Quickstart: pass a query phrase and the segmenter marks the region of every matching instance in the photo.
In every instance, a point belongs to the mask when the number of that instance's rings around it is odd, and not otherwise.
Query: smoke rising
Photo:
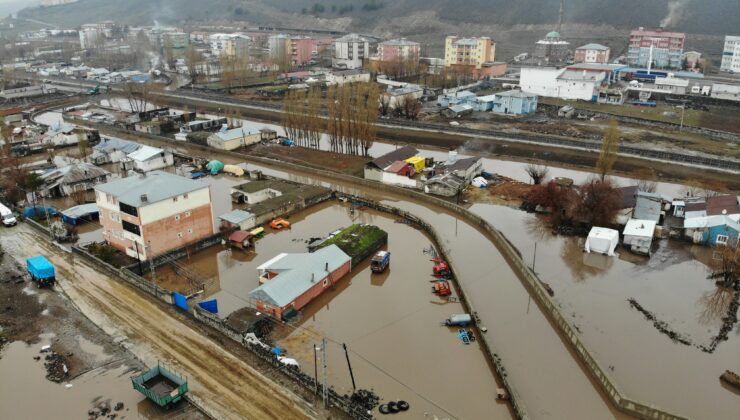
[[[685,17],[686,13],[686,9],[690,0],[669,0],[668,5],[668,14],[662,19],[660,23],[660,27],[667,27],[674,26],[681,22]]]

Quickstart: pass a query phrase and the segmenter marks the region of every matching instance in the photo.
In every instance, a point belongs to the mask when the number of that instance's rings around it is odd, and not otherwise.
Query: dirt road
[[[6,251],[20,262],[33,255],[43,254],[52,261],[58,271],[59,285],[86,316],[150,366],[161,360],[188,377],[193,399],[215,418],[293,419],[315,417],[298,397],[290,394],[244,362],[168,312],[163,306],[128,286],[98,272],[84,261],[48,242],[24,223],[13,228],[13,233],[3,237],[3,245]]]

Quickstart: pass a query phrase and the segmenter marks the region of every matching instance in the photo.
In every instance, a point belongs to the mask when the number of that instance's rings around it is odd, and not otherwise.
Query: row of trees
[[[366,156],[376,136],[376,123],[378,115],[378,101],[379,93],[376,85],[369,83],[358,83],[330,87],[324,96],[320,88],[314,87],[308,90],[296,90],[288,93],[283,102],[282,125],[287,135],[299,145],[319,149],[322,133],[327,132],[329,139],[330,150],[334,152]]]

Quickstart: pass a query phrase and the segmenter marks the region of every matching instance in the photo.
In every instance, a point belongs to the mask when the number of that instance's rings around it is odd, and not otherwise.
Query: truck
[[[15,216],[9,208],[0,203],[0,219],[2,219],[2,224],[7,227],[17,225],[17,220]]]
[[[380,273],[384,271],[388,266],[390,262],[390,252],[386,251],[379,251],[371,260],[371,271],[374,273]]]
[[[34,256],[26,260],[27,271],[37,286],[39,288],[48,286],[49,287],[53,286],[56,280],[55,277],[55,269],[52,263],[43,256]]]
[[[162,365],[158,362],[157,366],[147,371],[135,376],[131,377],[132,384],[134,389],[141,393],[154,403],[163,408],[168,409],[181,400],[189,390],[187,381]]]

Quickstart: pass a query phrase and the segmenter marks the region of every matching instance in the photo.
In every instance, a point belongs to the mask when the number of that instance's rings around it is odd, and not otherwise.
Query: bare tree
[[[653,168],[641,168],[635,172],[635,176],[637,180],[637,185],[638,191],[652,193],[657,190],[656,174]]]
[[[528,164],[525,169],[525,172],[529,175],[533,182],[533,184],[538,185],[542,183],[546,178],[549,172],[549,168],[545,166],[532,164]]]
[[[730,238],[731,243],[724,245],[720,245],[716,248],[710,275],[709,279],[714,280],[721,286],[737,289],[740,285],[738,283],[740,280],[740,250],[738,247],[738,238]]]
[[[600,154],[596,166],[597,171],[602,181],[612,170],[618,156],[620,137],[620,132],[616,120],[611,120],[609,126],[605,131]]]
[[[416,120],[422,108],[422,104],[418,99],[414,97],[408,96],[404,102],[404,113],[407,119]]]
[[[188,74],[191,80],[191,86],[196,84],[200,76],[200,72],[199,68],[202,62],[202,56],[199,52],[194,45],[189,45],[186,51],[185,56],[185,63],[188,69]]]
[[[380,111],[381,115],[385,116],[389,114],[391,102],[391,97],[388,93],[384,93],[379,95],[379,103]]]
[[[609,179],[591,179],[579,188],[579,198],[576,211],[579,220],[583,221],[590,226],[607,226],[612,224],[616,215],[620,197]]]

